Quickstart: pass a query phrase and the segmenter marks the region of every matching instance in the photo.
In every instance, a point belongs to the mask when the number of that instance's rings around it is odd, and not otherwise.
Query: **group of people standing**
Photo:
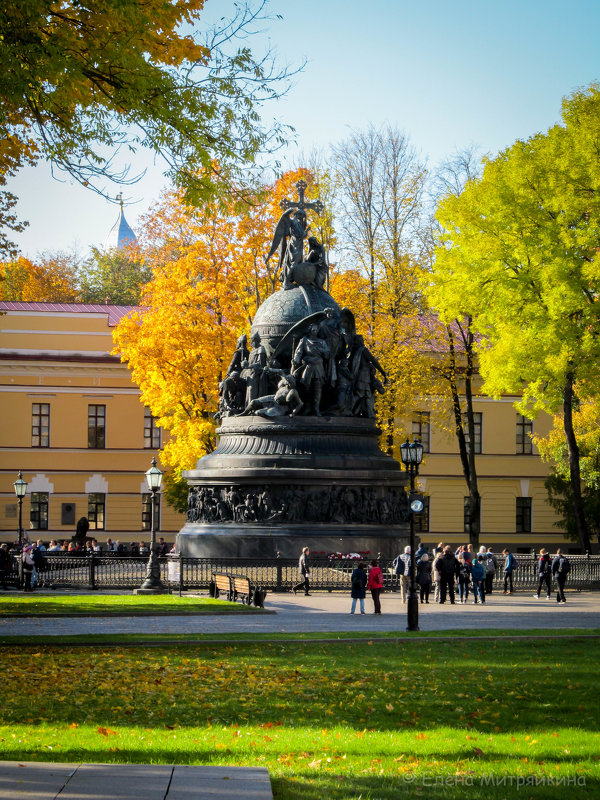
[[[430,555],[426,545],[421,544],[415,554],[416,582],[419,588],[420,601],[427,604],[433,589],[435,602],[445,603],[448,598],[451,604],[455,602],[455,589],[458,588],[459,602],[466,603],[471,591],[474,604],[485,603],[485,596],[491,594],[498,567],[497,558],[490,548],[481,547],[476,554],[471,544],[459,546],[454,553],[451,547],[440,542]],[[406,603],[409,586],[411,559],[411,549],[409,545],[394,561],[394,571],[397,577],[402,601]],[[514,567],[514,556],[506,551],[508,567],[511,575]],[[505,581],[505,594],[509,592]]]
[[[456,593],[460,604],[466,604],[471,593],[473,604],[485,604],[487,596],[492,594],[499,567],[498,559],[491,549],[481,546],[476,554],[471,544],[459,546],[455,551],[441,541],[430,554],[426,545],[421,544],[415,553],[415,574],[421,603],[428,604],[432,590],[434,602],[443,604],[448,600],[453,605],[456,601]],[[384,585],[382,569],[374,558],[367,569],[365,562],[359,562],[351,574],[351,614],[355,614],[358,600],[361,615],[365,613],[365,601],[367,590],[371,593],[375,614],[381,614],[381,593]],[[542,589],[546,587],[547,599],[551,599],[552,579],[557,583],[557,603],[566,604],[564,588],[571,567],[567,558],[559,548],[553,560],[546,549],[541,548],[538,561],[538,583],[535,598],[540,599]],[[403,552],[392,562],[402,602],[406,603],[410,586],[411,548],[406,546]],[[503,551],[503,595],[513,595],[513,575],[518,567],[517,558],[506,547]],[[309,596],[310,581],[309,548],[305,546],[299,560],[300,583],[293,587],[294,594],[301,589]]]

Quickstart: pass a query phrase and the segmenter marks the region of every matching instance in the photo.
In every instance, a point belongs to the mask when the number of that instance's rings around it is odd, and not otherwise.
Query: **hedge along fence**
[[[289,591],[299,580],[297,559],[282,559],[189,558],[176,555],[159,558],[162,582],[175,590],[208,590],[214,572],[247,577],[252,584],[270,591]],[[128,589],[139,587],[144,580],[148,557],[114,554],[81,554],[45,553],[45,567],[38,574],[38,585],[51,588]],[[311,589],[331,591],[349,591],[352,572],[359,560],[355,558],[310,558]],[[568,557],[571,567],[567,581],[567,588],[582,590],[600,590],[600,555],[573,555]],[[534,591],[538,584],[537,555],[516,555],[517,567],[513,575],[514,590]],[[384,591],[398,590],[398,578],[394,575],[392,559],[378,559],[384,575]],[[20,585],[19,563],[14,559],[6,582],[16,587]],[[493,586],[498,590],[503,585],[504,557],[497,555],[498,567]],[[373,557],[365,553],[363,561],[367,566]]]

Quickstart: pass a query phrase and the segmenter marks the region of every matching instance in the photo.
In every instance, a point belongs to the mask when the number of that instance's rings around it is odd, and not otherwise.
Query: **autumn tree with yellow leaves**
[[[77,284],[77,270],[78,258],[74,254],[60,251],[53,253],[45,253],[38,256],[34,261],[21,256],[15,259],[0,263],[0,299],[10,301],[39,302],[75,302],[80,299]]]

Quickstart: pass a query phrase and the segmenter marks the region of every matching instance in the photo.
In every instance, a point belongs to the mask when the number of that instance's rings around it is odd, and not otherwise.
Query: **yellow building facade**
[[[132,309],[124,306],[3,302],[0,310],[0,540],[10,542],[17,538],[18,508],[13,486],[20,469],[29,486],[23,505],[23,526],[32,538],[70,540],[80,516],[89,518],[91,534],[104,543],[108,537],[127,543],[150,539],[150,497],[144,475],[155,455],[160,464],[161,433],[140,401],[140,390],[132,383],[129,371],[112,353],[112,328]],[[477,395],[474,406],[477,417],[476,444],[480,452],[476,457],[481,503],[481,543],[496,550],[508,545],[517,553],[544,546],[553,552],[558,545],[575,551],[577,545],[565,541],[546,498],[544,483],[548,470],[531,442],[530,432],[546,433],[551,423],[548,417],[529,423],[514,410],[514,396],[495,400]],[[467,494],[455,437],[447,433],[449,420],[437,419],[424,398],[423,405],[398,423],[405,434],[422,439],[426,450],[418,481],[427,499],[427,511],[417,522],[420,538],[427,543],[465,543],[469,539],[465,528],[464,499]],[[184,523],[184,517],[161,501],[157,522],[158,533],[171,543]]]
[[[532,422],[518,413],[513,405],[518,397],[504,397],[498,400],[479,395],[474,397],[476,465],[481,502],[480,523],[480,542],[496,551],[508,547],[515,552],[528,552],[545,546],[553,553],[557,547],[577,552],[577,543],[566,541],[563,530],[554,526],[557,519],[554,511],[546,501],[547,495],[544,482],[548,474],[548,465],[543,462],[531,438],[532,433],[544,435],[550,430],[552,419],[544,414]],[[416,525],[422,541],[434,543],[441,541],[455,545],[468,543],[469,539],[465,508],[468,491],[461,464],[456,436],[448,432],[451,427],[450,419],[432,411],[426,402],[401,421],[400,426],[410,438],[420,438],[426,450],[417,481],[426,498],[426,512]]]
[[[128,369],[112,354],[112,329],[131,307],[82,304],[27,303],[0,302],[0,476],[0,540],[12,543],[18,536],[18,508],[13,486],[20,469],[28,485],[23,505],[23,527],[31,538],[70,540],[81,517],[89,518],[91,534],[104,543],[108,537],[126,543],[149,539],[151,523],[150,495],[144,475],[155,455],[159,461],[161,434],[148,410],[141,404],[139,388],[132,384]],[[171,542],[183,523],[182,516],[160,501],[156,520],[160,535]]]

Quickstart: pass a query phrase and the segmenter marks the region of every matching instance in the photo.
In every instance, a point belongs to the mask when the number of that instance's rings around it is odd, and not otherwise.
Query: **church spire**
[[[119,203],[120,207],[119,217],[109,233],[105,243],[105,250],[122,249],[131,245],[137,244],[137,239],[133,231],[126,220],[124,213],[124,203],[122,193],[119,193],[116,199]]]

